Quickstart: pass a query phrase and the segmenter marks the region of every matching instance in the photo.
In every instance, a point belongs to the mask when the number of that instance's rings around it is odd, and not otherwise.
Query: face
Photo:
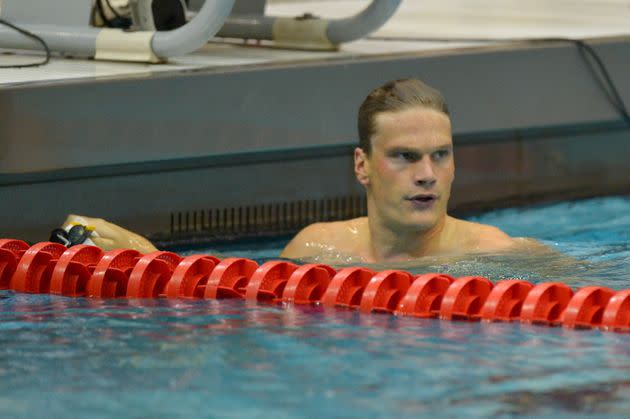
[[[360,148],[355,149],[355,172],[359,181],[366,187],[369,216],[382,225],[394,231],[402,232],[423,231],[429,230],[443,220],[445,216],[455,169],[454,162],[450,120],[444,113],[420,107],[413,107],[402,111],[380,113],[375,116],[375,132],[371,140],[372,150],[369,156]]]

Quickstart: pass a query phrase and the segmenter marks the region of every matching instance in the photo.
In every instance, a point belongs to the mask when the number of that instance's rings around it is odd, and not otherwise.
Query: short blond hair
[[[371,138],[375,131],[375,118],[378,113],[386,112],[399,111],[418,106],[438,111],[450,116],[447,104],[443,96],[439,91],[416,79],[401,79],[389,82],[375,89],[368,95],[359,108],[358,115],[359,146],[369,155],[371,151]]]

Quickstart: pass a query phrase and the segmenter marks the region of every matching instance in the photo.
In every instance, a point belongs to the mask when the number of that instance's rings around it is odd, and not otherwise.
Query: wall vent
[[[367,215],[365,196],[356,195],[313,200],[287,201],[261,205],[222,207],[200,210],[174,212],[170,214],[170,232],[154,235],[151,240],[163,243],[178,243],[222,240],[243,237],[266,236],[280,235],[293,233],[314,222],[343,220]]]

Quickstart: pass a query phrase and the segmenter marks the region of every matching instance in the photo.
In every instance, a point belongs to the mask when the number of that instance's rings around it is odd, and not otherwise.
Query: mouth
[[[405,198],[417,209],[428,209],[432,207],[436,203],[438,199],[437,195],[431,194],[419,194],[409,197]]]

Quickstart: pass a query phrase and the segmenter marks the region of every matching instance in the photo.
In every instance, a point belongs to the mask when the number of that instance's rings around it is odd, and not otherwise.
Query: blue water
[[[630,335],[499,323],[474,323],[416,319],[300,306],[251,305],[243,301],[143,300],[105,300],[16,294],[4,290],[0,294],[0,417],[104,417],[157,418],[186,417],[395,417],[534,416],[575,417],[576,413],[605,417],[630,416]],[[576,287],[587,283],[606,284],[617,289],[630,288],[630,198],[607,198],[535,208],[503,210],[480,216],[474,220],[493,224],[516,236],[532,236],[567,255],[550,257],[534,264],[536,255],[480,256],[449,261],[427,259],[408,267],[416,271],[439,267],[456,274],[479,274],[481,268],[492,279],[528,273],[532,280],[561,279]],[[276,256],[281,243],[270,242],[252,252],[237,245],[211,250],[254,257],[262,261]]]
[[[594,284],[607,286],[613,289],[630,288],[630,197],[609,197],[543,206],[499,210],[468,218],[472,221],[493,225],[500,228],[513,237],[527,237],[536,239],[552,250],[543,254],[539,252],[521,253],[506,255],[481,255],[458,257],[429,257],[396,266],[414,273],[433,272],[447,273],[454,276],[479,275],[495,280],[510,278],[520,278],[534,283],[552,281],[566,282],[575,288]],[[263,243],[241,242],[203,249],[183,250],[184,254],[199,252],[252,258],[261,262],[276,259],[289,238],[273,239]],[[387,265],[372,265],[372,269],[379,270],[391,268]]]

